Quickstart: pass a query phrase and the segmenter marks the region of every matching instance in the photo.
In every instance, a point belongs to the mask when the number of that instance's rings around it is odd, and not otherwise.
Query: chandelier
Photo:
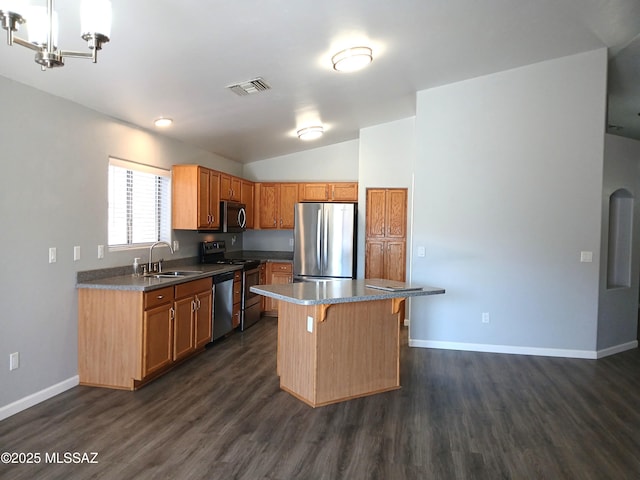
[[[111,24],[111,0],[82,0],[81,7],[81,36],[87,43],[89,51],[81,52],[58,49],[58,19],[53,7],[53,0],[47,0],[47,8],[40,6],[27,6],[23,0],[0,0],[0,19],[2,26],[7,32],[7,42],[10,46],[17,44],[35,51],[35,62],[41,65],[42,70],[63,66],[65,57],[92,59],[93,63],[97,63],[97,53],[109,39]],[[21,24],[26,24],[28,35],[28,41],[15,35]]]

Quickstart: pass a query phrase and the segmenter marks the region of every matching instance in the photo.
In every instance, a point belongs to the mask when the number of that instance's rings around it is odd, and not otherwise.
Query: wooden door
[[[394,241],[388,240],[386,243],[386,250],[384,260],[385,265],[384,274],[382,278],[404,282],[406,278],[405,272],[406,268],[405,241],[403,240]]]
[[[209,172],[209,207],[211,218],[209,226],[214,229],[220,228],[220,173],[211,169]]]
[[[259,202],[258,211],[258,224],[260,229],[273,229],[277,228],[277,218],[278,196],[279,189],[277,184],[267,184],[263,183],[257,185],[258,191],[257,197]]]
[[[211,288],[206,291],[201,292],[196,295],[196,302],[198,306],[195,319],[195,348],[198,349],[203,347],[212,340],[212,306],[213,300]]]
[[[251,182],[243,180],[241,183],[240,190],[241,203],[245,204],[246,217],[246,229],[254,229],[254,184]]]
[[[375,237],[380,238],[384,238],[386,233],[386,216],[387,212],[386,201],[386,191],[383,189],[367,189],[366,202],[366,234],[367,238]]]
[[[386,202],[385,221],[386,228],[385,235],[388,238],[406,238],[407,208],[407,191],[403,189],[391,189],[386,192],[385,204]]]
[[[357,183],[337,183],[331,185],[332,194],[331,195],[331,200],[334,201],[344,201],[342,202],[351,201],[356,202],[358,199],[358,187]]]
[[[294,183],[284,183],[280,185],[280,194],[279,209],[280,219],[278,228],[283,229],[294,229],[294,215],[295,205],[298,201],[298,184]]]
[[[172,328],[173,322],[173,311],[172,304],[165,304],[145,311],[143,317],[143,378],[148,376],[170,365],[173,360]]]
[[[198,183],[197,194],[198,198],[197,205],[198,218],[197,222],[198,228],[208,228],[211,223],[211,205],[210,201],[211,181],[210,170],[198,166]]]
[[[308,183],[300,185],[300,201],[326,201],[328,198],[328,187],[326,183]]]
[[[365,241],[365,256],[366,260],[365,265],[365,278],[385,278],[385,241],[374,239]]]
[[[173,343],[173,360],[179,360],[189,355],[194,349],[194,318],[195,306],[193,297],[186,297],[175,301],[175,313]]]
[[[407,189],[395,189],[373,188],[367,189],[366,201],[365,278],[381,278],[405,282],[406,278]]]

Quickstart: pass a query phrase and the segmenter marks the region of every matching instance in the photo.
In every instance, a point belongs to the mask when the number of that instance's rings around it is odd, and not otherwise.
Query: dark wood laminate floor
[[[40,452],[43,462],[35,465],[0,465],[0,479],[30,479],[331,479],[640,479],[640,351],[634,350],[596,361],[406,348],[406,333],[404,329],[402,356],[402,389],[314,410],[279,389],[275,369],[276,320],[267,318],[246,332],[234,335],[136,393],[84,387],[75,388],[0,423],[0,452]],[[98,452],[97,464],[44,464],[45,452]]]

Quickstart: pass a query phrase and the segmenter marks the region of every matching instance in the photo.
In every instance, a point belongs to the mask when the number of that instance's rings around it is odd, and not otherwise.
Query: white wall
[[[366,211],[366,188],[407,188],[409,201],[408,208],[408,218],[412,217],[411,206],[413,167],[415,152],[415,117],[411,117],[363,129],[360,133],[359,168],[360,175],[359,182],[359,223],[358,258],[363,260],[358,263],[358,278],[364,278],[364,274]],[[407,242],[407,279],[410,279],[411,229],[410,222],[408,222],[409,228]]]
[[[97,260],[97,244],[107,245],[107,168],[109,155],[166,168],[175,163],[196,163],[236,174],[241,174],[242,165],[174,141],[119,123],[80,106],[0,77],[0,101],[5,121],[0,131],[2,174],[0,178],[0,213],[3,252],[0,259],[2,317],[0,321],[0,419],[15,412],[11,403],[44,390],[62,382],[61,389],[72,385],[77,373],[77,297],[75,287],[76,271],[130,264],[134,256],[146,257],[146,251],[107,253],[104,259]],[[198,233],[176,232],[174,237],[181,241],[181,250],[174,258],[196,256]],[[20,369],[9,372],[9,355],[13,352],[20,352]],[[48,247],[57,247],[57,264],[48,264]],[[73,246],[81,246],[81,260],[73,262]]]
[[[417,96],[413,244],[426,247],[427,257],[412,259],[413,281],[446,288],[446,295],[423,298],[413,301],[410,333],[411,345],[591,357],[596,348],[606,87],[607,52],[603,49],[520,68],[420,92]],[[593,251],[594,263],[580,263],[580,251]],[[482,312],[490,312],[490,324],[481,323]]]
[[[291,182],[306,181],[358,181],[358,140],[352,140],[336,144],[254,162],[244,165],[243,177],[250,180],[266,182],[275,181]],[[290,241],[293,237],[293,230],[255,230],[244,232],[243,237],[243,249],[249,250],[293,251]]]
[[[600,284],[598,326],[598,351],[610,349],[613,353],[629,343],[636,343],[637,335],[638,302],[640,275],[640,235],[640,141],[611,135],[605,135],[604,173],[602,197],[602,239],[600,269]],[[631,287],[607,289],[607,262],[608,244],[609,198],[613,192],[622,188],[627,190],[634,195],[634,215],[631,280]]]

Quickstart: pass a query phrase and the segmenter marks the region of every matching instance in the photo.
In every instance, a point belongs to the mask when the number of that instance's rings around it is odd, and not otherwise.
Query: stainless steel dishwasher
[[[232,319],[233,311],[233,287],[234,271],[213,275],[213,282],[214,303],[213,308],[212,321],[213,341],[220,338],[232,331],[233,327]]]

